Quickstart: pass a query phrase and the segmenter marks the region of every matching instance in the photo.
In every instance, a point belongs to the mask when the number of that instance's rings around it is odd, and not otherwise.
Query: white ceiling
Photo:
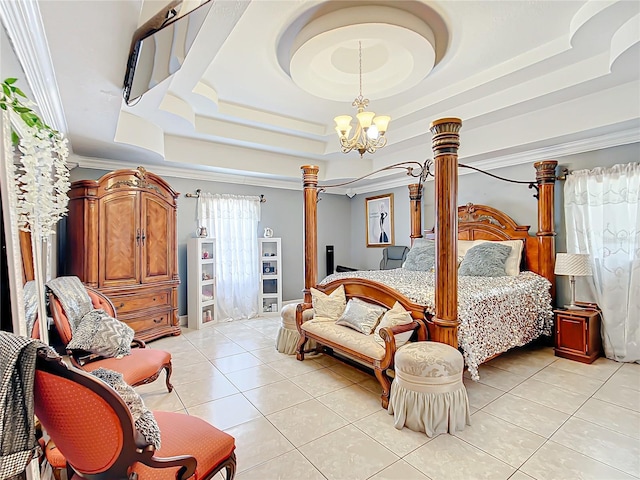
[[[173,168],[177,171],[201,170],[198,175],[232,174],[240,181],[299,181],[301,164],[319,164],[323,180],[334,180],[358,176],[397,162],[431,157],[429,123],[438,118],[452,116],[462,118],[460,161],[487,168],[559,156],[613,145],[640,141],[640,1],[625,1],[372,1],[224,0],[215,2],[181,70],[143,96],[138,104],[129,108],[122,100],[123,79],[132,36],[136,29],[170,0],[46,1],[39,5],[71,145],[80,165],[106,167],[104,160]],[[350,102],[358,93],[357,55],[350,71],[331,76],[332,65],[320,61],[338,50],[357,52],[357,40],[363,40],[363,95],[371,100],[369,110],[392,116],[386,147],[372,155],[341,154],[334,129],[333,116],[356,113]],[[297,74],[294,82],[289,73],[292,53]],[[321,89],[334,80],[345,86]],[[318,69],[315,75],[304,75],[304,68]],[[341,60],[342,70],[349,70],[348,58]],[[430,43],[424,26],[433,33]]]

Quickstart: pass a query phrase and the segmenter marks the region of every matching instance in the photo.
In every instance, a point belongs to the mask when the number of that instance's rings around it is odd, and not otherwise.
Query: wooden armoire
[[[134,170],[119,170],[108,173],[97,180],[82,180],[71,183],[66,235],[65,274],[78,276],[84,284],[97,289],[112,301],[116,309],[118,319],[125,322],[134,329],[138,338],[146,341],[168,335],[180,335],[177,311],[177,287],[180,282],[177,265],[177,193],[159,176],[139,167]]]

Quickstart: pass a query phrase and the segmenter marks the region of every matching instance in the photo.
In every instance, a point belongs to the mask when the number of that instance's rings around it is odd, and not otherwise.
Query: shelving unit
[[[198,329],[215,324],[217,319],[216,308],[216,286],[215,263],[215,240],[211,238],[189,238],[188,243],[187,259],[188,263],[188,328],[193,329]]]
[[[279,314],[282,304],[281,238],[259,238],[259,245],[261,276],[260,289],[260,300],[259,305],[262,309],[262,315]]]

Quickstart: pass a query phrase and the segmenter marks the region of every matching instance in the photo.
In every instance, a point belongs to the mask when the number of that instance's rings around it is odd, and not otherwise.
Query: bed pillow
[[[506,261],[513,247],[507,245],[490,242],[484,242],[469,249],[464,258],[458,271],[459,275],[464,276],[473,276],[494,277],[507,276],[505,269]]]
[[[406,259],[403,265],[403,268],[413,271],[430,271],[433,269],[435,261],[435,241],[424,239],[416,239],[412,247],[407,254]]]
[[[345,286],[341,285],[328,295],[314,288],[310,289],[312,297],[312,302],[314,313],[314,321],[329,321],[334,322],[339,319],[345,309],[346,303],[346,297],[344,287]]]
[[[386,327],[392,327],[398,325],[405,325],[413,322],[410,312],[406,311],[399,302],[396,302],[392,308],[385,313],[375,329],[374,336],[374,340],[383,346],[385,343],[379,333],[381,328]],[[395,339],[396,347],[399,347],[405,344],[414,332],[412,331],[396,334],[394,335]]]
[[[464,256],[468,250],[474,246],[484,243],[491,242],[489,243],[507,245],[513,248],[511,251],[505,265],[505,271],[508,276],[517,276],[520,272],[520,268],[524,246],[524,240],[507,240],[501,241],[479,240],[472,241],[464,240],[458,240],[458,256]]]
[[[131,351],[131,343],[134,337],[134,330],[124,323],[110,316],[103,309],[95,309],[84,315],[74,330],[73,337],[66,348],[72,350],[83,350],[104,357],[115,357],[129,355]]]
[[[336,323],[338,325],[346,326],[366,335],[370,335],[387,309],[381,306],[370,303],[357,298],[351,298],[348,302],[344,311]]]
[[[97,368],[90,373],[101,380],[115,390],[130,410],[138,437],[136,443],[138,447],[144,447],[148,445],[154,445],[155,449],[160,449],[161,443],[160,429],[152,412],[147,408],[139,395],[134,388],[130,386],[125,382],[121,373],[102,368]]]

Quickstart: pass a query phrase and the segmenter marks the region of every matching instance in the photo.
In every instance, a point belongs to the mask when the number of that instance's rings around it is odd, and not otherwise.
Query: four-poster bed
[[[458,240],[521,240],[524,244],[522,269],[535,273],[538,280],[544,282],[546,308],[549,312],[554,288],[553,266],[555,257],[554,238],[554,190],[556,161],[535,162],[536,182],[529,185],[537,188],[538,228],[535,236],[529,235],[529,227],[519,225],[507,215],[492,207],[477,205],[457,206],[458,182],[458,156],[460,119],[446,118],[431,123],[435,173],[435,226],[432,233],[426,236],[435,240],[435,277],[433,281],[433,300],[424,311],[428,340],[446,343],[458,349],[460,320],[458,316]],[[307,338],[314,338],[322,344],[322,338],[306,335],[302,328],[302,311],[312,307],[310,289],[314,288],[329,293],[343,283],[354,291],[359,283],[366,288],[366,295],[360,291],[355,295],[382,305],[389,305],[388,289],[376,288],[372,279],[329,277],[330,283],[318,285],[317,272],[317,194],[322,187],[318,186],[318,166],[303,166],[305,240],[305,276],[304,303],[298,306],[298,329],[301,335],[297,351],[298,360],[304,359],[304,347]],[[426,178],[423,170],[420,183],[409,185],[411,216],[411,242],[422,237],[421,214],[422,181]],[[383,388],[382,403],[386,405],[389,382],[384,371],[393,367],[393,358],[389,359],[395,349],[393,342],[387,342],[384,362],[374,358],[364,358],[364,362],[372,366]],[[415,300],[395,291],[394,298],[415,305]],[[343,353],[362,361],[347,348]],[[488,359],[487,355],[479,355],[480,362]],[[477,379],[477,364],[472,372]],[[545,329],[538,329],[536,337]],[[463,348],[469,343],[463,340]]]

